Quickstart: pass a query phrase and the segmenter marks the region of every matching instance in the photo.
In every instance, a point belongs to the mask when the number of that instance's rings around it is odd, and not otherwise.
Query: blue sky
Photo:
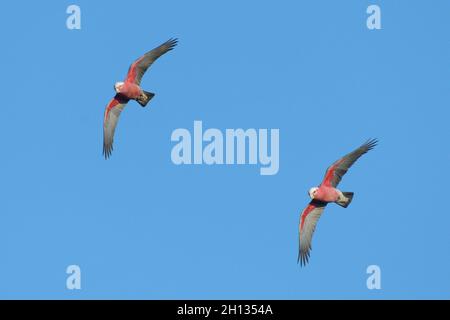
[[[7,1],[0,23],[2,42],[1,58],[2,116],[0,120],[1,166],[0,200],[0,298],[140,298],[269,298],[278,299],[337,298],[450,298],[450,214],[447,206],[450,156],[448,120],[450,116],[450,39],[450,3],[446,1],[370,1],[128,1],[95,1],[55,2]],[[257,165],[175,166],[171,160],[171,132],[178,128],[193,129],[194,120],[202,120],[204,128],[278,128],[280,132],[280,170],[275,176],[261,176]],[[371,137],[380,139],[379,147],[362,157],[344,178],[339,188],[356,194],[347,210],[331,204],[320,220],[314,237],[311,262],[305,269],[296,264],[299,215],[308,202],[307,189],[320,183],[327,166]],[[142,54],[172,37],[179,37],[179,46],[156,62],[141,84],[143,88],[157,94],[145,110],[133,101],[123,112],[116,133],[114,154],[107,162],[101,157],[103,109],[113,94],[113,83],[123,79],[130,63]],[[66,290],[66,267],[73,264],[81,266],[82,290]],[[374,3],[381,7],[382,30],[366,29],[366,7]],[[71,3],[81,6],[81,30],[66,29],[66,9]],[[366,267],[374,264],[381,267],[381,290],[366,289]]]

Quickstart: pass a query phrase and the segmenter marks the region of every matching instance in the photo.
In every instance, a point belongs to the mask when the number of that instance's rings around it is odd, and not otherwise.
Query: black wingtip
[[[305,267],[309,262],[310,254],[310,250],[312,250],[312,248],[309,248],[311,249],[307,251],[302,253],[301,251],[299,252],[297,260],[297,264],[300,264],[300,267]]]
[[[309,262],[309,258],[308,255],[299,255],[297,262],[297,264],[300,264],[300,267],[305,267],[308,262]]]
[[[363,146],[365,147],[367,151],[371,150],[376,146],[377,146],[379,141],[378,140],[377,138],[371,138],[369,139],[365,142]]]
[[[111,148],[105,147],[103,149],[103,155],[106,161],[107,160],[110,158],[112,151],[112,146]]]
[[[172,50],[178,43],[178,38],[171,38],[164,44],[169,45],[169,50]]]

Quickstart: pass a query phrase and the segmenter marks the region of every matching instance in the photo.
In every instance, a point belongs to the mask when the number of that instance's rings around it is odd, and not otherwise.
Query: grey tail
[[[338,199],[338,201],[336,201],[337,204],[345,208],[349,207],[348,206],[351,202],[353,198],[354,194],[353,192],[342,192],[342,193],[344,197],[343,199]]]
[[[143,107],[145,107],[148,103],[155,95],[155,94],[150,92],[144,91],[142,91],[142,94],[135,100]]]

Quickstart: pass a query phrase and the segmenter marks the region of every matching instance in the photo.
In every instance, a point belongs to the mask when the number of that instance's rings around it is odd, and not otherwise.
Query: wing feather
[[[299,229],[299,247],[298,262],[303,266],[307,264],[309,260],[310,255],[310,251],[312,248],[312,237],[316,227],[316,225],[327,204],[327,203],[315,200],[312,200],[308,205],[303,211],[300,218]]]
[[[171,50],[176,46],[178,39],[171,39],[154,49],[148,52],[134,62],[130,67],[127,76],[126,81],[136,83],[134,84],[140,85],[142,78],[144,74],[147,70],[153,63],[155,61],[161,56]]]
[[[348,170],[362,155],[366,153],[372,149],[377,145],[378,141],[375,139],[369,139],[368,141],[352,152],[348,154],[331,165],[327,170],[322,184],[333,187],[337,187],[342,178]]]
[[[129,100],[121,94],[117,94],[108,104],[105,110],[104,118],[103,131],[104,135],[103,144],[103,154],[106,160],[109,158],[112,152],[113,148],[114,133],[121,113],[124,108]]]

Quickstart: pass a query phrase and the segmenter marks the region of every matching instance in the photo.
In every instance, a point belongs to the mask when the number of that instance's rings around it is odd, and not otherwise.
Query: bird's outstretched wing
[[[130,100],[119,93],[109,102],[105,110],[104,119],[103,129],[104,133],[103,146],[103,154],[106,160],[109,158],[112,152],[113,148],[113,142],[115,129],[117,125],[119,117],[122,111],[128,102]]]
[[[300,217],[299,230],[299,248],[298,261],[302,265],[306,265],[309,259],[310,254],[312,238],[317,223],[327,204],[327,203],[316,200],[312,200],[308,205],[303,211]]]
[[[339,183],[344,175],[348,170],[356,161],[359,158],[377,145],[378,141],[375,139],[369,139],[368,141],[352,152],[348,154],[331,165],[327,170],[322,184],[329,186],[336,187]]]
[[[162,55],[171,50],[176,46],[178,39],[171,39],[158,47],[148,52],[134,62],[130,67],[127,76],[126,81],[136,83],[134,84],[140,85],[142,77],[147,70],[152,64],[156,60]]]

